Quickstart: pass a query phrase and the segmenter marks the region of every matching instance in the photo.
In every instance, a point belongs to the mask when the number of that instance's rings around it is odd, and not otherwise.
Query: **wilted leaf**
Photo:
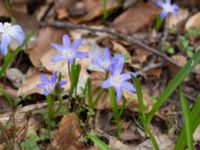
[[[158,14],[159,14],[160,10],[159,8],[154,5],[156,4],[147,3],[149,4],[144,3],[140,3],[138,4],[137,4],[127,10],[114,20],[113,26],[116,30],[121,32],[125,34],[132,34],[138,31],[143,29],[152,24]]]
[[[168,15],[168,16],[165,23],[166,28],[172,29],[174,28],[178,29],[176,28],[180,27],[180,24],[183,23],[184,23],[184,21],[188,18],[189,14],[189,11],[186,9],[181,9],[177,11],[177,15],[176,16],[172,14]]]
[[[82,134],[81,131],[78,118],[74,113],[72,113],[68,115],[63,117],[61,121],[60,127],[53,140],[52,143],[51,142],[53,148],[61,150],[73,150],[84,149],[84,145],[83,142],[80,141],[80,138]]]

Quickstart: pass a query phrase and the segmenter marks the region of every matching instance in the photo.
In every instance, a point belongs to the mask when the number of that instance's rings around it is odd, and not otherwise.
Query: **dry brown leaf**
[[[159,8],[154,5],[156,4],[147,3],[149,4],[144,3],[140,3],[138,4],[137,4],[127,10],[114,20],[113,27],[117,30],[125,34],[132,34],[136,32],[145,28],[151,24],[152,24],[158,14],[159,14],[160,10]]]
[[[200,12],[199,12],[195,14],[189,18],[185,25],[185,28],[186,30],[194,28],[200,28]]]
[[[0,17],[9,17],[10,16],[8,11],[5,6],[2,0],[0,2]]]
[[[170,29],[174,28],[178,28],[182,22],[183,24],[184,22],[188,17],[189,15],[189,11],[186,9],[181,9],[177,11],[177,15],[176,16],[172,14],[168,15],[166,19],[165,26],[165,27]]]
[[[36,42],[34,46],[29,52],[29,57],[32,63],[36,68],[40,68],[42,67],[41,63],[41,59],[44,55],[46,53],[49,51],[50,51],[51,47],[50,44],[53,42],[59,42],[61,43],[62,38],[63,34],[67,33],[67,31],[65,30],[58,29],[47,27],[45,28],[41,28],[38,34]],[[51,59],[50,57],[49,59]]]
[[[56,9],[56,11],[58,20],[59,19],[63,19],[68,17],[69,15],[65,8],[60,8]]]
[[[154,135],[159,146],[159,149],[162,150],[172,150],[174,145],[174,141],[168,137],[168,136],[164,134],[157,136],[154,134]],[[138,145],[136,149],[134,150],[149,150],[154,149],[154,148],[150,139],[147,140]]]
[[[103,1],[101,0],[84,0],[82,1],[84,8],[85,8],[87,13],[84,16],[76,18],[70,18],[71,21],[77,23],[88,21],[90,21],[96,18],[101,16],[103,13]],[[119,3],[116,0],[112,1],[114,0],[107,0],[107,11],[110,12],[108,11],[113,10],[118,7],[119,7]],[[83,9],[82,7],[79,9]],[[76,11],[78,11],[77,9]]]
[[[84,149],[84,144],[80,140],[81,134],[82,136],[81,129],[79,123],[78,117],[73,113],[70,114],[62,118],[60,127],[57,133],[56,133],[54,138],[51,144],[53,148],[61,150],[73,150]]]
[[[187,63],[187,58],[185,56],[181,55],[173,55],[172,58],[176,61],[178,65],[183,66]]]
[[[30,68],[21,87],[19,89],[17,93],[18,96],[27,96],[35,93],[44,94],[44,92],[41,88],[37,88],[37,86],[36,85],[41,83],[40,76],[41,74],[42,73],[32,68]],[[67,85],[63,87],[65,92],[70,86],[70,84],[71,83],[67,82]],[[69,78],[67,76],[65,76],[61,78],[63,79],[61,80],[69,81]],[[49,78],[51,77],[51,74],[43,73],[44,74]]]

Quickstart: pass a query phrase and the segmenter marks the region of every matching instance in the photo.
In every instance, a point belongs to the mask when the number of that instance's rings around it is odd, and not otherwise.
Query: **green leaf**
[[[75,65],[72,65],[71,74],[71,86],[69,92],[69,97],[71,98],[75,89],[77,86],[78,82],[81,69],[81,65],[79,64]]]
[[[103,0],[103,19],[106,20],[108,16],[107,9],[107,0]]]
[[[15,49],[13,53],[8,53],[4,58],[4,62],[0,70],[0,77],[2,77],[8,68],[11,63],[23,47],[24,47],[34,34],[34,32],[32,32],[28,34],[25,38],[24,42],[19,46]]]
[[[95,145],[96,145],[102,150],[113,150],[101,140],[93,133],[89,133],[87,137],[95,143]]]
[[[200,123],[200,109],[199,111],[200,105],[200,97],[198,97],[193,107],[191,112],[190,113],[190,117],[192,124],[192,133],[194,132]],[[186,137],[186,131],[185,126],[184,126],[181,131],[176,141],[176,144],[174,150],[184,150],[186,144],[186,140],[185,135]]]
[[[200,59],[200,50],[198,50],[194,55],[186,64],[179,72],[169,83],[168,85],[164,90],[160,96],[157,102],[156,102],[148,116],[147,121],[148,125],[150,123],[153,117],[160,107],[168,98],[177,88],[185,78],[186,77],[191,73],[194,67],[199,63]]]
[[[115,95],[114,89],[113,88],[109,88],[109,96],[111,103],[114,115],[115,121],[118,122],[119,120],[119,113],[117,101]]]
[[[182,90],[180,90],[180,99],[183,113],[185,125],[186,132],[186,136],[188,148],[189,150],[193,150],[194,149],[193,144],[193,139],[192,135],[191,126],[190,113],[188,104],[184,94]]]
[[[141,113],[142,113],[143,120],[146,120],[146,114],[145,116],[146,108],[144,104],[143,99],[142,88],[141,88],[139,80],[135,77],[132,78],[135,86],[138,100]]]
[[[93,100],[92,96],[93,98],[92,93],[91,84],[91,80],[92,79],[88,78],[87,83],[87,88],[88,102],[89,108],[93,110],[94,108],[94,104]]]

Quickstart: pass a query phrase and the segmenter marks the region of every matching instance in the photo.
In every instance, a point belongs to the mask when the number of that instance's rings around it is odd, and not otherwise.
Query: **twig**
[[[44,22],[40,22],[40,26],[45,27],[45,26],[49,26],[58,28],[71,29],[77,29],[86,30],[92,32],[100,32],[107,33],[111,35],[117,36],[119,38],[128,42],[132,44],[135,44],[147,50],[164,59],[169,63],[174,65],[175,66],[179,68],[182,68],[182,66],[180,65],[175,61],[166,55],[160,52],[154,48],[151,47],[144,43],[139,40],[124,34],[116,32],[113,30],[108,28],[100,29],[87,27],[84,25],[79,25],[66,22],[56,21],[42,21]],[[192,72],[198,74],[199,74],[198,72],[194,71]]]

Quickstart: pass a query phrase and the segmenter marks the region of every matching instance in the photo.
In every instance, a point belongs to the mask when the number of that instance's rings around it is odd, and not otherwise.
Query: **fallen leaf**
[[[62,19],[67,18],[69,14],[68,13],[66,10],[67,9],[61,8],[57,9],[56,8],[57,17],[58,19]]]
[[[195,14],[189,18],[185,25],[185,30],[191,29],[194,28],[200,28],[200,12],[199,12]]]
[[[185,22],[184,21],[188,18],[189,14],[189,11],[186,9],[181,9],[177,11],[177,15],[169,14],[166,19],[165,24],[165,28],[170,29],[174,29],[174,28],[176,29],[181,26],[179,25]]]
[[[6,77],[10,80],[12,84],[15,88],[19,88],[22,84],[23,79],[24,81],[25,76],[19,69],[15,68],[9,68],[6,72]]]
[[[72,113],[63,117],[61,121],[60,127],[57,133],[56,133],[54,138],[51,144],[52,146],[52,148],[62,150],[73,150],[84,149],[84,145],[82,141],[80,141],[81,134],[82,136],[81,129],[79,123],[79,118],[73,113]]]
[[[154,135],[159,146],[159,149],[162,150],[172,150],[174,146],[174,141],[167,136],[168,135],[163,134],[158,136]],[[149,139],[145,141],[140,144],[139,144],[135,150],[147,150],[154,149],[154,148],[150,139]]]
[[[67,33],[67,31],[65,30],[58,29],[47,27],[46,28],[42,28],[40,29],[36,39],[36,42],[34,46],[29,52],[29,57],[32,63],[36,68],[40,68],[42,67],[41,63],[41,59],[45,53],[47,53],[51,48],[50,44],[53,42],[61,42],[63,34]],[[51,59],[50,57],[49,59]]]
[[[87,13],[83,16],[82,17],[80,16],[77,18],[74,17],[73,19],[71,16],[70,20],[73,22],[78,23],[83,22],[90,21],[98,17],[102,16],[103,12],[103,1],[101,0],[83,0],[82,2]],[[119,4],[116,0],[112,1],[114,0],[107,0],[107,10],[108,12],[117,8],[118,6],[119,8]],[[82,7],[79,9],[83,9]],[[78,11],[77,9],[76,11]]]
[[[121,32],[125,34],[132,34],[143,29],[152,24],[158,14],[159,14],[160,10],[159,8],[154,5],[156,4],[146,3],[140,3],[133,6],[124,12],[118,17],[114,20],[113,26],[116,30]]]

